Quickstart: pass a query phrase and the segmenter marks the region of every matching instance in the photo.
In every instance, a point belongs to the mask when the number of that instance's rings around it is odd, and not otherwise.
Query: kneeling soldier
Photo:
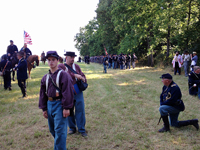
[[[172,77],[171,75],[167,73],[168,74],[164,74],[159,78],[162,78],[162,81],[164,85],[160,97],[160,106],[159,110],[161,115],[161,117],[164,123],[164,127],[158,131],[161,132],[165,132],[170,131],[168,116],[169,116],[170,121],[170,125],[176,127],[180,127],[189,125],[193,125],[198,131],[199,128],[198,119],[189,120],[183,121],[178,121],[178,118],[180,111],[184,111],[185,108],[184,105],[183,101],[181,99],[182,96],[181,91],[178,85],[174,82],[173,83]]]
[[[39,108],[43,110],[43,116],[48,119],[49,130],[54,138],[54,150],[66,150],[67,127],[67,118],[70,114],[70,110],[73,106],[74,95],[73,92],[73,87],[72,80],[69,74],[63,71],[57,67],[59,57],[56,51],[48,51],[47,54],[46,58],[48,59],[48,64],[50,68],[49,73],[45,75],[44,76],[41,81],[40,95],[39,100]]]

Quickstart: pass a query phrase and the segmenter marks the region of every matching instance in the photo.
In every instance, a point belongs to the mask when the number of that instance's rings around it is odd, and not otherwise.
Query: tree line
[[[200,0],[101,0],[98,5],[98,8],[96,9],[97,17],[90,21],[85,27],[81,27],[79,33],[76,34],[74,41],[76,42],[75,47],[79,50],[81,55],[97,56],[105,54],[104,46],[109,54],[119,54],[123,53],[128,54],[136,53],[139,59],[145,65],[152,66],[159,62],[163,62],[166,66],[171,61],[175,51],[180,51],[181,53],[186,50],[190,52],[195,51],[200,54]]]

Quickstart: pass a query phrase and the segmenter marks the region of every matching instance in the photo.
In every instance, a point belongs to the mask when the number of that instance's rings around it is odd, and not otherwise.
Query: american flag
[[[31,45],[32,45],[32,41],[30,36],[25,30],[24,33],[24,43]]]
[[[105,51],[106,55],[108,55],[107,51],[104,45],[103,44]]]

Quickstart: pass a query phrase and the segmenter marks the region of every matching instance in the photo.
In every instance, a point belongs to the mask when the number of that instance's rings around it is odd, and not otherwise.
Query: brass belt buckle
[[[52,97],[48,97],[48,100],[53,101],[53,98]]]

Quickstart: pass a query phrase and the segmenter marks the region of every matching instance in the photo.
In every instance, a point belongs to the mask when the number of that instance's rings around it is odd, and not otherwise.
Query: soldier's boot
[[[193,125],[198,131],[199,129],[198,119],[191,119],[193,120],[179,121],[179,127],[191,125]]]
[[[22,94],[23,94],[23,98],[26,97],[26,92],[25,88],[21,88]]]
[[[162,119],[164,123],[164,127],[158,130],[158,132],[163,133],[161,132],[166,132],[170,131],[169,123],[168,116],[161,116]]]

